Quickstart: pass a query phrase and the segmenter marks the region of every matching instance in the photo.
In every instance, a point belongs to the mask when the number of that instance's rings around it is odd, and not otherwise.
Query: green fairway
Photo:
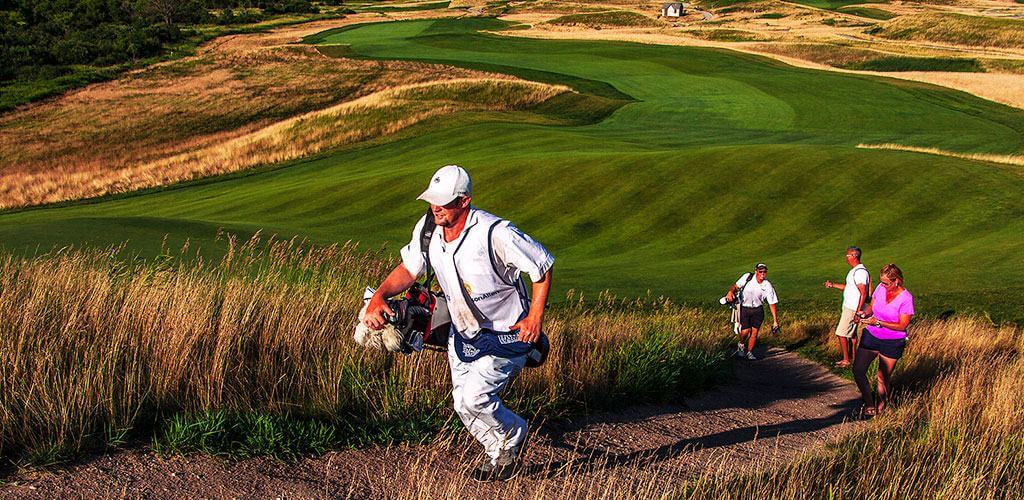
[[[473,173],[476,205],[511,219],[546,245],[556,257],[557,296],[569,287],[634,295],[649,291],[693,303],[710,303],[757,260],[766,261],[783,302],[808,301],[839,304],[838,294],[820,288],[821,281],[845,277],[844,248],[853,242],[865,248],[865,262],[874,273],[888,261],[903,266],[912,293],[935,298],[920,305],[932,313],[967,305],[1013,315],[1024,289],[1013,277],[1024,263],[1024,179],[1019,168],[906,152],[858,149],[857,143],[895,143],[965,152],[1024,153],[1024,112],[954,91],[918,83],[799,69],[763,58],[721,50],[622,43],[518,39],[478,33],[504,27],[498,20],[474,18],[371,24],[318,36],[316,42],[348,45],[347,54],[370,58],[424,60],[512,73],[533,79],[566,83],[601,98],[561,99],[537,111],[585,118],[593,103],[616,98],[624,105],[608,117],[589,125],[544,125],[534,120],[446,119],[419,126],[393,140],[244,175],[237,175],[135,196],[0,215],[0,239],[8,249],[21,252],[70,243],[108,244],[128,239],[140,252],[155,253],[165,233],[175,245],[186,237],[208,247],[217,228],[304,236],[320,242],[359,240],[372,247],[388,242],[394,252],[409,239],[413,224],[425,206],[414,200],[436,167],[458,162]]]

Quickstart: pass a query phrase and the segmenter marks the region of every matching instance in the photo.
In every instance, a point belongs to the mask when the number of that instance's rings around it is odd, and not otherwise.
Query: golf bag
[[[402,299],[388,301],[391,308],[395,312],[395,316],[386,318],[392,323],[402,336],[402,352],[408,354],[425,349],[443,351],[447,349],[449,332],[451,323],[447,306],[443,295],[432,292],[423,284],[415,283],[406,293]]]
[[[740,286],[732,301],[727,300],[727,297],[722,297],[719,302],[731,310],[730,320],[732,324],[732,329],[735,334],[740,334],[741,330],[741,312],[743,296],[742,295],[746,286],[754,276],[754,272],[746,273],[746,279],[741,287]]]
[[[394,314],[385,314],[386,323],[381,330],[373,330],[364,325],[363,321],[367,306],[375,291],[373,288],[366,288],[363,295],[364,305],[359,315],[359,321],[356,325],[354,338],[357,343],[367,348],[409,354],[425,349],[445,350],[450,326],[447,307],[442,296],[426,291],[417,284],[399,298],[392,298],[385,301]]]

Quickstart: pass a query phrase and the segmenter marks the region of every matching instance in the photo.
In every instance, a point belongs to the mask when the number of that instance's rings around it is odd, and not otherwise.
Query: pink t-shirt
[[[886,303],[887,293],[885,286],[878,285],[873,293],[871,302],[873,315],[876,319],[886,322],[899,322],[901,314],[907,314],[913,316],[915,313],[914,309],[913,298],[908,290],[904,289],[901,293],[890,302]],[[868,325],[867,330],[875,337],[879,339],[902,339],[907,336],[906,332]]]

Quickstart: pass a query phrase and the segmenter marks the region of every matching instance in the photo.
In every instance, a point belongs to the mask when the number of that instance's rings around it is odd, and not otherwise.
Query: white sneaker
[[[744,358],[746,354],[746,350],[744,344],[742,343],[738,343],[737,345],[737,349],[735,353],[735,356],[739,358]]]
[[[751,351],[747,351],[745,354],[745,359],[753,361],[758,359]]]

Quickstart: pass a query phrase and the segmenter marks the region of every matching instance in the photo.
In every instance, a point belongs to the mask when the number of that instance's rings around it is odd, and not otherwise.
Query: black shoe
[[[504,481],[515,477],[518,473],[518,461],[502,465],[493,465],[488,461],[472,471],[471,475],[472,479],[482,482]]]
[[[491,481],[491,477],[494,473],[494,468],[489,459],[475,469],[471,471],[470,477],[477,481],[484,482]]]
[[[525,446],[525,439],[520,444],[507,450],[502,451],[494,462],[487,460],[472,472],[472,479],[479,481],[504,481],[517,475],[519,471],[520,459],[521,454]]]

